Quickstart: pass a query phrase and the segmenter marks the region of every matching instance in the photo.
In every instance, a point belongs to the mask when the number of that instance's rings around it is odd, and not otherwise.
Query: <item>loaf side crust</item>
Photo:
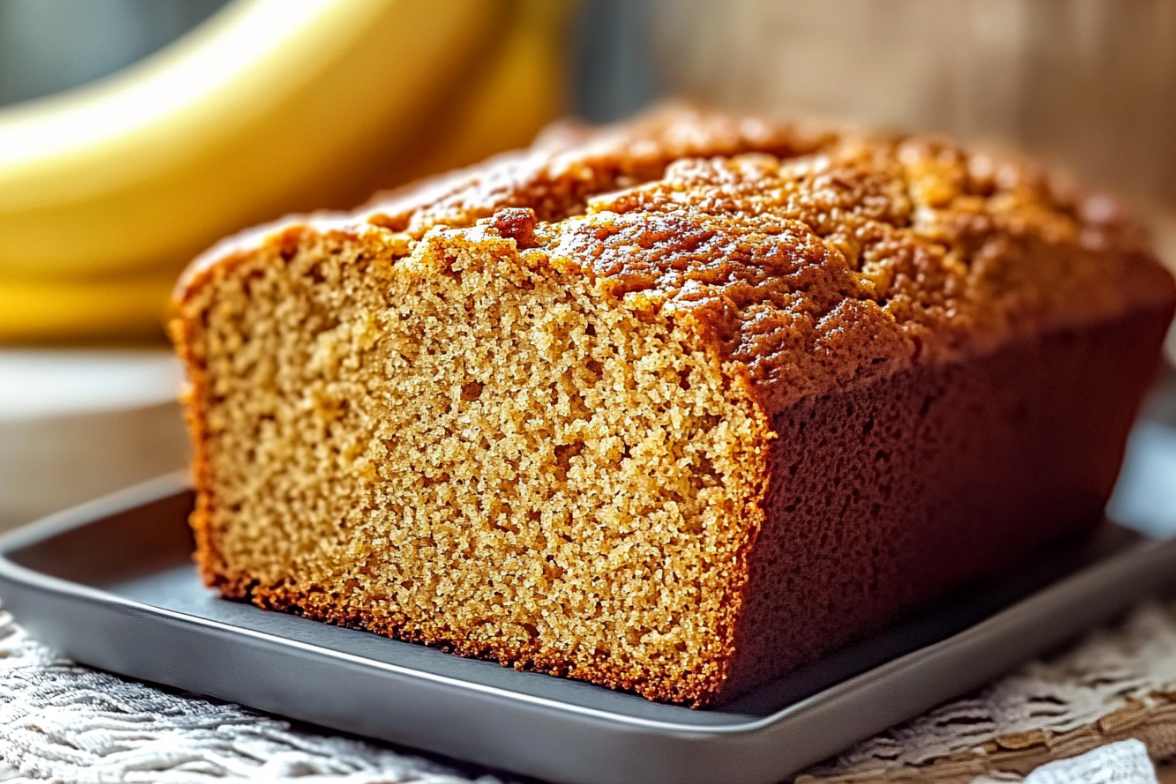
[[[806,399],[775,415],[765,518],[750,558],[734,661],[719,702],[820,658],[826,652],[878,630],[927,601],[996,584],[998,578],[1073,545],[1103,522],[1103,511],[1118,475],[1128,434],[1157,364],[1157,348],[1174,313],[1170,306],[1143,310],[1102,323],[1047,333],[970,361],[911,368],[880,382]]]

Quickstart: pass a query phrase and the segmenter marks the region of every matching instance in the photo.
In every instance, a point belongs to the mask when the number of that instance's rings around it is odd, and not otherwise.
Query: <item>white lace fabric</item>
[[[508,778],[413,753],[298,725],[239,706],[154,687],[74,664],[34,641],[0,611],[0,782],[136,782],[168,784],[238,781],[290,781],[341,784],[453,784],[476,781],[491,784]],[[806,772],[798,780],[815,784],[908,780],[1056,784],[1084,781],[1146,784],[1155,780],[1147,754],[1156,759],[1176,758],[1176,603],[1152,603],[1139,607],[1120,624],[1097,631],[1059,655],[1031,663],[971,697],[951,702],[852,748],[834,760]],[[1071,758],[1036,771],[1044,763]]]
[[[1033,661],[968,698],[953,701],[849,749],[835,760],[811,770],[799,780],[824,784],[917,778],[929,781],[973,781],[982,776],[1017,781],[1037,767],[1052,760],[1075,756],[1112,742],[1130,738],[1141,739],[1153,759],[1164,760],[1176,757],[1176,603],[1149,602],[1139,606],[1119,624],[1099,629],[1056,656]]]
[[[0,781],[57,782],[72,784],[106,784],[113,782],[168,784],[287,781],[351,784],[454,784],[462,783],[497,784],[503,778],[469,771],[420,755],[346,737],[333,736],[231,704],[154,687],[74,664],[34,641],[0,611],[0,754],[9,771],[0,768]]]

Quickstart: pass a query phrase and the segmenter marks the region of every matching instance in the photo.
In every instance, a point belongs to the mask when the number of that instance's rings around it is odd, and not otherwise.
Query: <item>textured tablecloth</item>
[[[35,642],[0,611],[0,781],[125,782],[297,781],[377,784],[509,781],[510,776],[480,771],[392,747],[329,734],[237,706],[145,685],[76,665]],[[1146,753],[1157,759],[1176,757],[1176,603],[1151,602],[1139,607],[1120,623],[1097,631],[1058,656],[1032,663],[966,699],[955,701],[857,746],[799,777],[810,784],[886,780],[985,782],[1021,781],[1030,771],[1029,784],[1059,784],[1077,781],[1130,783],[1155,781]],[[1035,771],[1040,765],[1060,758],[1073,759]]]

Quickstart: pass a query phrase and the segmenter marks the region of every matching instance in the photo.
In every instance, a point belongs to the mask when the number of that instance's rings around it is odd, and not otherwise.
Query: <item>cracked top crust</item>
[[[181,308],[191,291],[231,260],[317,231],[383,235],[381,244],[404,256],[453,238],[474,242],[490,233],[514,239],[530,263],[548,262],[591,277],[606,295],[692,323],[724,361],[735,361],[770,411],[812,394],[880,378],[912,365],[966,359],[1042,333],[1112,319],[1137,309],[1169,306],[1176,298],[1174,281],[1152,256],[1139,229],[1107,197],[1083,192],[1025,163],[970,153],[948,140],[813,129],[756,119],[671,107],[602,130],[562,126],[543,134],[533,148],[377,198],[356,213],[296,219],[233,239],[194,262],[176,292]]]

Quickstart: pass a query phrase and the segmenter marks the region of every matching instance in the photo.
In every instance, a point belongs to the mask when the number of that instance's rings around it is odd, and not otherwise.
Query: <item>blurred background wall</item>
[[[1171,220],[1176,193],[1176,3],[1166,0],[842,0],[728,0],[652,0],[649,26],[659,89],[732,107],[840,117],[902,129],[940,130],[1002,146],[1016,146],[1131,198],[1158,219]]]
[[[895,129],[942,131],[992,146],[1021,149],[1127,199],[1152,222],[1169,261],[1176,266],[1176,4],[1166,0],[728,0],[588,0],[577,18],[574,81],[577,110],[594,119],[614,119],[659,96],[678,96],[727,108],[780,114],[828,117]]]
[[[225,0],[4,0],[0,4],[0,106],[40,97],[78,86],[114,72],[157,50],[200,22],[224,5]]]

